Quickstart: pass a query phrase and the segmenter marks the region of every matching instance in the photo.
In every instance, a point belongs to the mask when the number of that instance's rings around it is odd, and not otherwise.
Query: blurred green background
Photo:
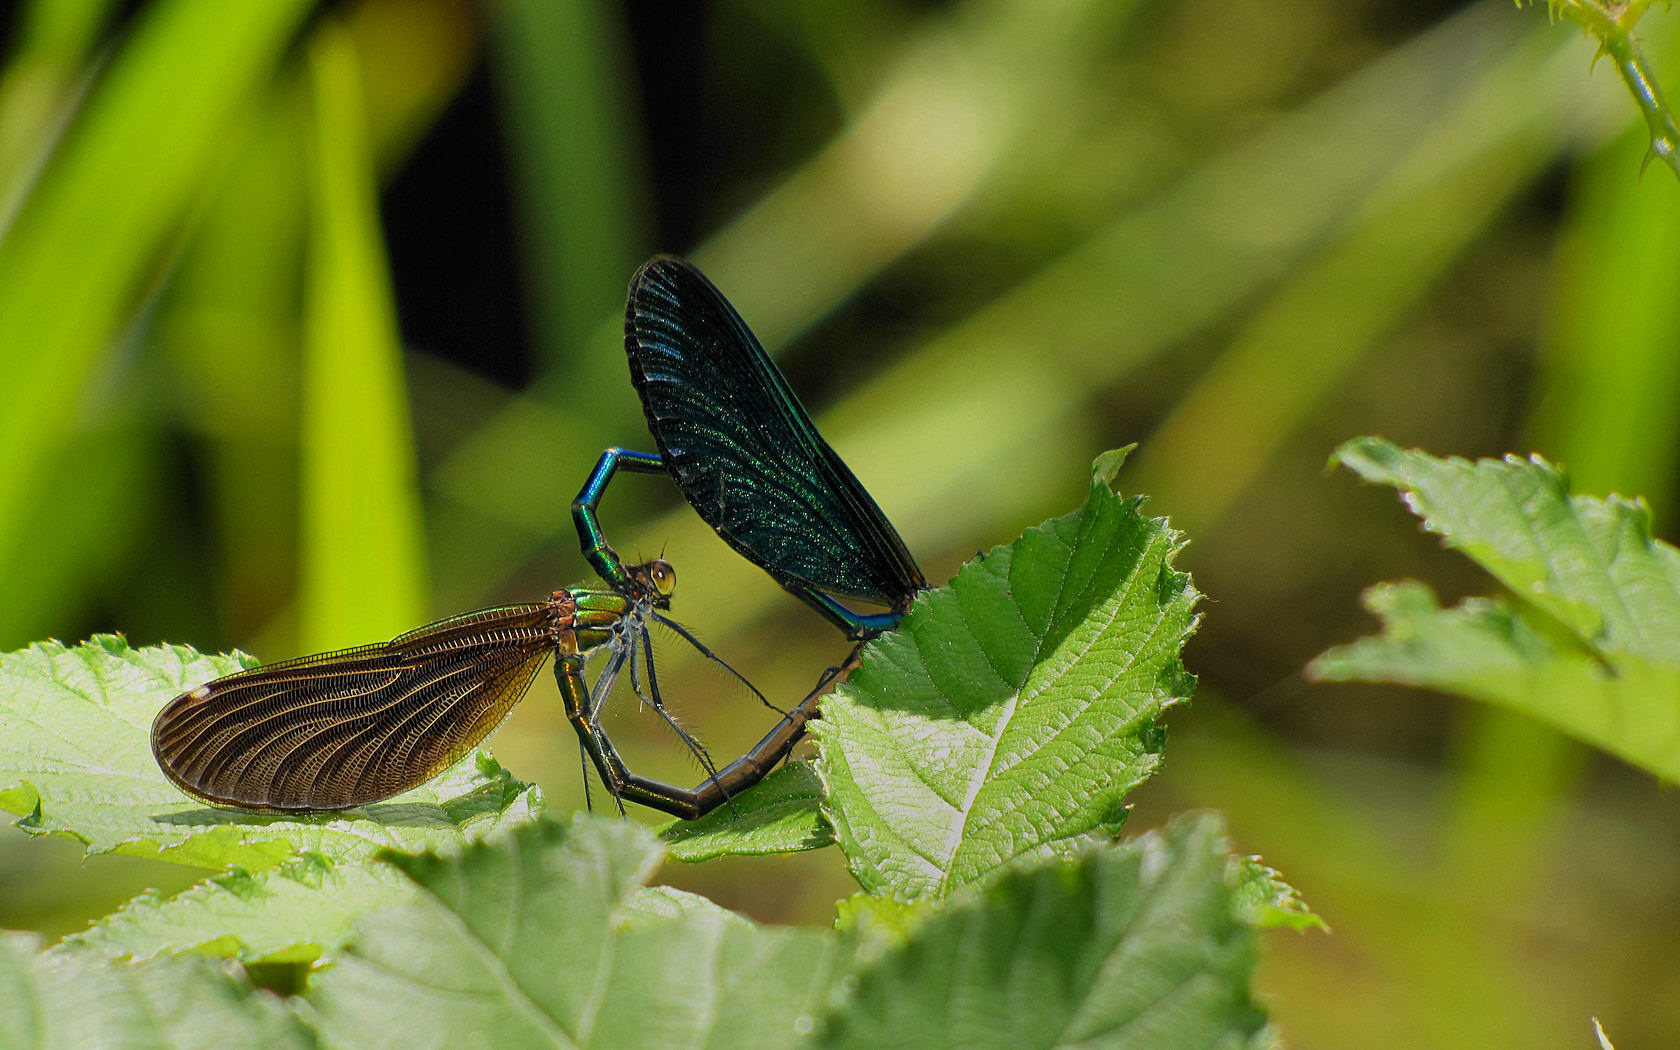
[[[1419,575],[1452,597],[1489,586],[1419,531],[1391,494],[1322,470],[1331,447],[1364,432],[1463,456],[1537,450],[1566,463],[1582,491],[1643,493],[1672,538],[1680,400],[1680,188],[1660,165],[1639,176],[1644,133],[1632,101],[1578,30],[1512,4],[1349,0],[715,0],[711,3],[383,0],[344,3],[43,0],[6,7],[0,97],[0,650],[103,631],[277,658],[384,638],[431,618],[584,581],[568,503],[604,445],[650,448],[619,345],[623,290],[633,267],[657,249],[691,254],[737,304],[936,583],[971,555],[1079,502],[1097,451],[1139,441],[1121,481],[1193,538],[1182,560],[1210,600],[1186,660],[1202,688],[1171,720],[1166,772],[1138,793],[1134,829],[1191,806],[1229,812],[1239,849],[1265,854],[1333,925],[1334,935],[1268,935],[1260,985],[1292,1045],[1303,1047],[1589,1046],[1594,1013],[1620,1045],[1656,1045],[1680,1025],[1680,804],[1653,780],[1518,718],[1407,690],[1305,685],[1298,669],[1321,649],[1369,630],[1356,594],[1375,580]],[[659,479],[623,478],[602,515],[621,551],[670,557],[680,576],[675,613],[773,697],[797,698],[846,647],[833,630],[713,538]],[[96,857],[7,828],[0,836],[0,926],[67,932],[146,886],[181,887],[190,874],[163,864]],[[851,883],[833,851],[669,870],[665,877],[767,921],[826,922]],[[562,809],[582,805],[579,761],[550,680],[541,679],[493,749]],[[766,712],[674,645],[661,646],[667,690],[715,755],[732,756],[767,728]],[[623,703],[614,730],[641,769],[691,783],[700,773],[654,717]],[[1680,68],[1672,17],[1657,11],[1642,28],[1659,72]]]

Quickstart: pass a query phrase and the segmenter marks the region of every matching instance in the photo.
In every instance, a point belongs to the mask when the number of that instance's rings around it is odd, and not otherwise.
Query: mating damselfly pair
[[[369,804],[417,787],[460,759],[503,722],[551,655],[564,708],[587,758],[619,806],[628,800],[693,820],[762,779],[796,745],[827,687],[856,660],[857,650],[786,712],[746,685],[782,717],[753,749],[722,768],[670,715],[657,675],[649,626],[668,626],[707,658],[736,673],[667,614],[676,578],[667,561],[625,564],[604,536],[596,512],[616,471],[668,474],[696,511],[727,543],[859,643],[897,624],[925,580],[899,535],[849,469],[823,440],[785,379],[732,305],[695,267],[679,259],[658,256],[635,273],[627,298],[625,348],[657,453],[606,449],[572,505],[582,552],[607,587],[555,591],[546,601],[498,607],[445,618],[382,643],[265,665],[204,684],[169,701],[152,724],[153,752],[166,775],[185,792],[211,803],[269,810],[334,810]],[[637,775],[628,768],[599,721],[608,694],[627,672],[634,693],[666,720],[706,771],[705,781],[690,790]],[[880,605],[885,611],[859,614],[841,599]],[[586,672],[596,657],[602,661],[592,685]]]

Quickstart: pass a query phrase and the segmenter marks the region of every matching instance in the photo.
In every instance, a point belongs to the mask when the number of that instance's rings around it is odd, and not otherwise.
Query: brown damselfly
[[[189,795],[220,805],[280,811],[339,810],[377,802],[417,787],[457,762],[496,728],[518,703],[551,653],[562,702],[588,759],[620,807],[626,799],[690,820],[702,815],[763,778],[797,743],[832,673],[744,756],[717,770],[703,748],[668,712],[654,670],[649,623],[664,624],[745,683],[686,629],[662,614],[674,587],[674,571],[661,559],[630,567],[629,584],[616,592],[589,589],[557,590],[544,602],[503,606],[445,618],[386,642],[260,666],[209,682],[174,698],[156,717],[152,730],[153,753],[168,778]],[[626,668],[635,693],[677,732],[708,774],[699,786],[686,790],[629,771],[600,724],[601,705]],[[592,688],[585,677],[586,662],[600,653],[606,658]]]

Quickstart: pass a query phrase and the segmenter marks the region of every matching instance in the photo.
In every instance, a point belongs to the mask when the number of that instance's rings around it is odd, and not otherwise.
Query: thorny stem
[[[1645,118],[1650,133],[1650,151],[1646,159],[1659,158],[1680,176],[1680,130],[1648,63],[1633,36],[1633,28],[1654,0],[1548,0],[1554,16],[1559,14],[1580,25],[1599,39],[1600,53],[1610,56]]]

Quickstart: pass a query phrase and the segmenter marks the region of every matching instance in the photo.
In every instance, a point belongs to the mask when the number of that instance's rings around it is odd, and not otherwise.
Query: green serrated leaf
[[[1241,919],[1256,929],[1288,928],[1298,932],[1314,929],[1328,932],[1329,927],[1305,902],[1296,889],[1284,881],[1280,873],[1266,865],[1256,856],[1232,857],[1230,876],[1233,883],[1237,913]]]
[[[276,997],[262,994],[207,959],[190,958],[161,959],[135,966],[92,957],[35,954],[26,940],[15,937],[0,938],[0,1046],[53,1050],[83,1050],[94,1047],[201,1048],[308,1048],[316,1045],[311,1034]]]
[[[855,993],[823,1020],[819,1041],[823,1047],[883,1050],[937,1046],[970,1050],[1063,1047],[1253,1047],[1273,1045],[1264,1015],[1251,999],[1248,980],[1256,957],[1255,933],[1236,916],[1221,822],[1203,814],[1119,846],[1104,846],[1034,866],[1015,866],[993,882],[950,899],[912,932],[907,943],[856,973]]]
[[[791,762],[733,800],[733,807],[724,805],[695,821],[677,820],[664,825],[658,832],[668,847],[670,859],[688,862],[704,861],[725,855],[756,855],[794,852],[825,847],[834,843],[833,832],[821,814],[822,784],[807,762]]]
[[[518,782],[486,756],[477,753],[419,789],[385,802],[332,814],[282,815],[212,807],[181,793],[160,772],[150,751],[149,726],[158,709],[182,691],[253,664],[247,656],[207,656],[183,645],[133,649],[119,636],[103,635],[73,647],[47,641],[0,657],[0,720],[8,729],[0,739],[0,808],[22,817],[17,823],[32,833],[65,835],[86,843],[89,853],[121,852],[214,869],[237,865],[253,870],[268,868],[299,848],[335,857],[366,856],[384,847],[418,849],[452,844],[531,817],[542,804],[535,788]]]
[[[542,820],[451,855],[389,856],[423,891],[415,901],[365,919],[339,963],[321,974],[312,998],[323,1032],[340,1045],[471,1045],[493,1032],[498,1050],[525,1047],[750,1047],[791,1045],[811,1021],[831,979],[836,940],[830,931],[763,928],[690,894],[646,893],[641,887],[663,858],[654,836],[633,823],[580,815],[564,821]]]
[[[1104,452],[1093,461],[1092,467],[1093,483],[1105,486],[1112,486],[1129,455],[1138,448],[1135,442],[1122,447]]]
[[[636,888],[625,900],[625,909],[653,917],[676,919],[696,911],[705,911],[719,908],[710,899],[698,894],[663,885]]]
[[[1183,670],[1178,653],[1197,622],[1192,609],[1199,595],[1170,562],[1184,540],[1162,521],[1142,515],[1139,500],[1121,498],[1098,475],[1083,509],[1045,524],[965,565],[948,586],[920,597],[898,630],[869,644],[860,669],[823,704],[823,718],[812,724],[822,748],[817,768],[827,787],[826,812],[864,889],[903,896],[938,895],[984,877],[1014,859],[1066,850],[1086,835],[1115,833],[1124,816],[1124,796],[1158,767],[1163,735],[1156,718],[1189,695],[1195,680]]]
[[[1318,679],[1384,681],[1432,688],[1524,712],[1671,780],[1680,778],[1680,551],[1651,537],[1649,511],[1640,502],[1570,495],[1565,475],[1538,457],[1486,460],[1440,459],[1369,437],[1344,446],[1336,456],[1369,480],[1394,484],[1430,529],[1493,573],[1516,596],[1514,601],[1472,598],[1453,610],[1442,609],[1430,589],[1413,581],[1368,589],[1364,603],[1384,622],[1383,634],[1324,652],[1307,670]]]
[[[1565,474],[1538,456],[1470,461],[1456,457],[1438,458],[1375,438],[1361,438],[1341,446],[1335,457],[1368,481],[1394,485],[1429,530],[1483,566],[1524,602],[1533,604],[1576,633],[1583,642],[1606,654],[1625,654],[1670,664],[1680,663],[1680,551],[1651,537],[1649,510],[1640,501],[1571,496]]]
[[[403,903],[414,891],[412,883],[386,864],[339,863],[317,854],[306,854],[259,873],[235,868],[168,898],[149,891],[51,948],[51,953],[91,953],[137,960],[189,951],[212,956],[237,958],[246,963],[290,964],[307,967],[332,958],[348,939],[354,922],[370,911]]]
[[[1573,645],[1562,646],[1505,602],[1472,598],[1453,609],[1442,609],[1430,588],[1414,581],[1368,588],[1363,603],[1384,622],[1382,634],[1328,650],[1308,666],[1309,676],[1330,681],[1381,681],[1429,688],[1510,708],[1537,718],[1670,781],[1680,781],[1680,667],[1656,664],[1633,657],[1618,657],[1610,665]]]
[[[835,928],[849,939],[849,953],[855,966],[870,963],[890,950],[905,945],[914,931],[932,915],[938,914],[939,899],[928,897],[908,901],[886,896],[874,896],[861,892],[837,902]]]

